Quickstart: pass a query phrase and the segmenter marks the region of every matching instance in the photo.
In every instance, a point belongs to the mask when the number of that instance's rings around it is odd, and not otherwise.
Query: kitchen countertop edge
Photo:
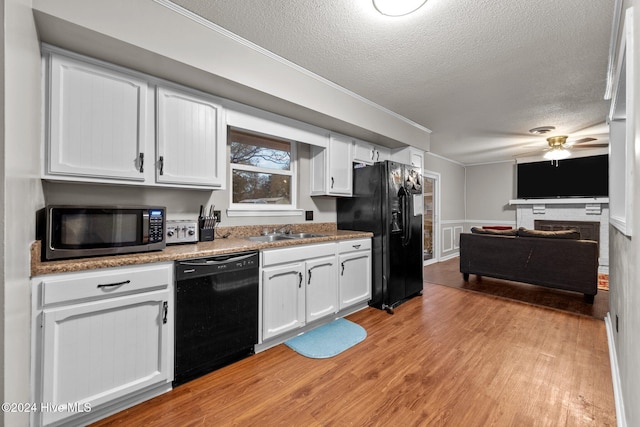
[[[246,251],[261,250],[344,240],[373,237],[373,233],[369,232],[342,230],[336,230],[321,237],[285,240],[267,243],[256,242],[243,238],[236,238],[218,239],[208,242],[199,242],[195,244],[171,245],[160,251],[147,252],[131,254],[49,261],[41,261],[41,241],[34,241],[31,247],[31,277],[45,275],[135,265],[174,261],[184,259],[221,255]]]

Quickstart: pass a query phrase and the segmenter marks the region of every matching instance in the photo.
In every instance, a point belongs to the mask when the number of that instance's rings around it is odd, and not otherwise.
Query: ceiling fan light
[[[563,148],[553,148],[545,153],[544,156],[545,159],[555,161],[565,159],[569,157],[571,153],[567,150]]]
[[[427,0],[373,0],[373,5],[381,14],[395,17],[409,14],[415,11],[425,4]]]

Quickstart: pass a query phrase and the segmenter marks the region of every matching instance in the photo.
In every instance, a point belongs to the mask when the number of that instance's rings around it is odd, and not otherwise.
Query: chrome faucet
[[[291,224],[287,224],[279,228],[275,231],[276,234],[280,233],[285,234],[291,234],[292,229],[291,231],[292,226]]]

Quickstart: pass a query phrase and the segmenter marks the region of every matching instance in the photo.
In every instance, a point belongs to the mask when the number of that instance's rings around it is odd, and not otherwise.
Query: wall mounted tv
[[[518,199],[543,198],[596,197],[608,197],[608,155],[593,156],[560,160],[557,166],[550,161],[523,163],[517,164],[517,174],[516,178]]]

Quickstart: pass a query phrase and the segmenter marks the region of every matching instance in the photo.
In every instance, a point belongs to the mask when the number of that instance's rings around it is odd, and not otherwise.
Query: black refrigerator
[[[422,224],[423,218],[422,175],[411,166],[389,161],[385,161],[373,165],[353,168],[353,198],[338,198],[337,203],[337,221],[338,229],[368,231],[373,233],[372,248],[372,297],[369,305],[392,312],[395,307],[413,296],[421,294],[423,287],[423,247]]]

